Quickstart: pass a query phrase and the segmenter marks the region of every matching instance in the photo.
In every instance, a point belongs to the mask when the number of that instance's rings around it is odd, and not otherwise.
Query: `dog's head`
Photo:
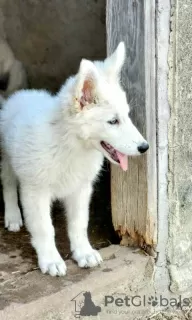
[[[102,62],[98,61],[93,62],[86,60],[82,60],[80,66],[79,71],[76,77],[73,86],[73,101],[72,106],[75,116],[75,122],[78,123],[78,135],[84,140],[89,141],[90,144],[102,152],[106,158],[110,160],[112,163],[119,164],[123,170],[127,170],[127,156],[138,155],[148,150],[148,144],[133,124],[129,116],[129,106],[126,99],[126,95],[121,86],[120,81],[120,74],[125,58],[125,46],[122,41],[113,54]]]
[[[90,299],[91,299],[91,293],[89,292],[84,292],[83,294],[85,298]]]

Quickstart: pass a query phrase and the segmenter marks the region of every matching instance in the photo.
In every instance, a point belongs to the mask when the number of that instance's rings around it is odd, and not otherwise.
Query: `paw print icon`
[[[148,304],[154,307],[158,305],[158,300],[156,296],[154,296],[156,297],[152,296],[148,298]]]

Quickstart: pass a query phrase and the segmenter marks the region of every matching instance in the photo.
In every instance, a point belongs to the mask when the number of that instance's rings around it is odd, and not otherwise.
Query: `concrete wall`
[[[169,239],[167,248],[169,267],[171,279],[171,291],[175,292],[188,290],[190,293],[192,289],[192,138],[192,46],[192,0],[177,0],[173,5],[172,10],[171,39],[169,61],[169,95],[171,116],[169,126],[169,186],[168,190],[169,196]]]
[[[105,0],[49,0],[0,0],[0,36],[4,35],[16,56],[17,59],[22,61],[27,70],[30,86],[38,88],[45,87],[55,91],[68,76],[76,72],[80,61],[82,57],[94,59],[101,59],[105,57],[106,52],[105,29]]]
[[[168,238],[168,220],[169,210],[167,190],[168,186],[167,180],[168,166],[168,124],[170,116],[170,109],[168,99],[168,74],[169,70],[168,61],[169,44],[170,36],[170,25],[171,5],[169,1],[165,0],[158,0],[156,3],[156,77],[156,93],[157,125],[157,142],[158,146],[157,167],[158,193],[158,226],[157,235],[158,233],[157,255],[155,275],[155,284],[156,290],[162,293],[162,291],[166,291],[170,283],[169,272],[167,266],[167,257],[166,250]]]

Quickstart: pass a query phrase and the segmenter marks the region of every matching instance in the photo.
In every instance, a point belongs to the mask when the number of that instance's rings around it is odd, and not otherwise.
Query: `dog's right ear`
[[[104,70],[108,78],[113,81],[119,79],[120,73],[123,65],[125,61],[126,55],[126,51],[124,42],[120,42],[116,49],[113,53],[112,55],[105,59],[104,64]]]
[[[88,60],[83,59],[80,64],[79,72],[78,72],[75,91],[76,107],[77,111],[79,111],[86,107],[90,107],[93,103],[94,104],[96,96],[96,89],[98,81],[98,72],[96,68],[92,62]]]

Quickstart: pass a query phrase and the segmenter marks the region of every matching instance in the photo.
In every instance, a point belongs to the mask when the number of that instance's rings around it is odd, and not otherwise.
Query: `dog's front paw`
[[[79,267],[83,268],[94,267],[100,265],[103,260],[100,254],[97,250],[95,250],[90,247],[88,248],[79,248],[73,251],[73,256],[72,254],[73,259],[77,262]]]
[[[59,256],[53,257],[41,257],[39,260],[39,266],[43,274],[47,273],[52,276],[63,276],[66,274],[67,268],[65,263],[63,259],[58,255]]]

